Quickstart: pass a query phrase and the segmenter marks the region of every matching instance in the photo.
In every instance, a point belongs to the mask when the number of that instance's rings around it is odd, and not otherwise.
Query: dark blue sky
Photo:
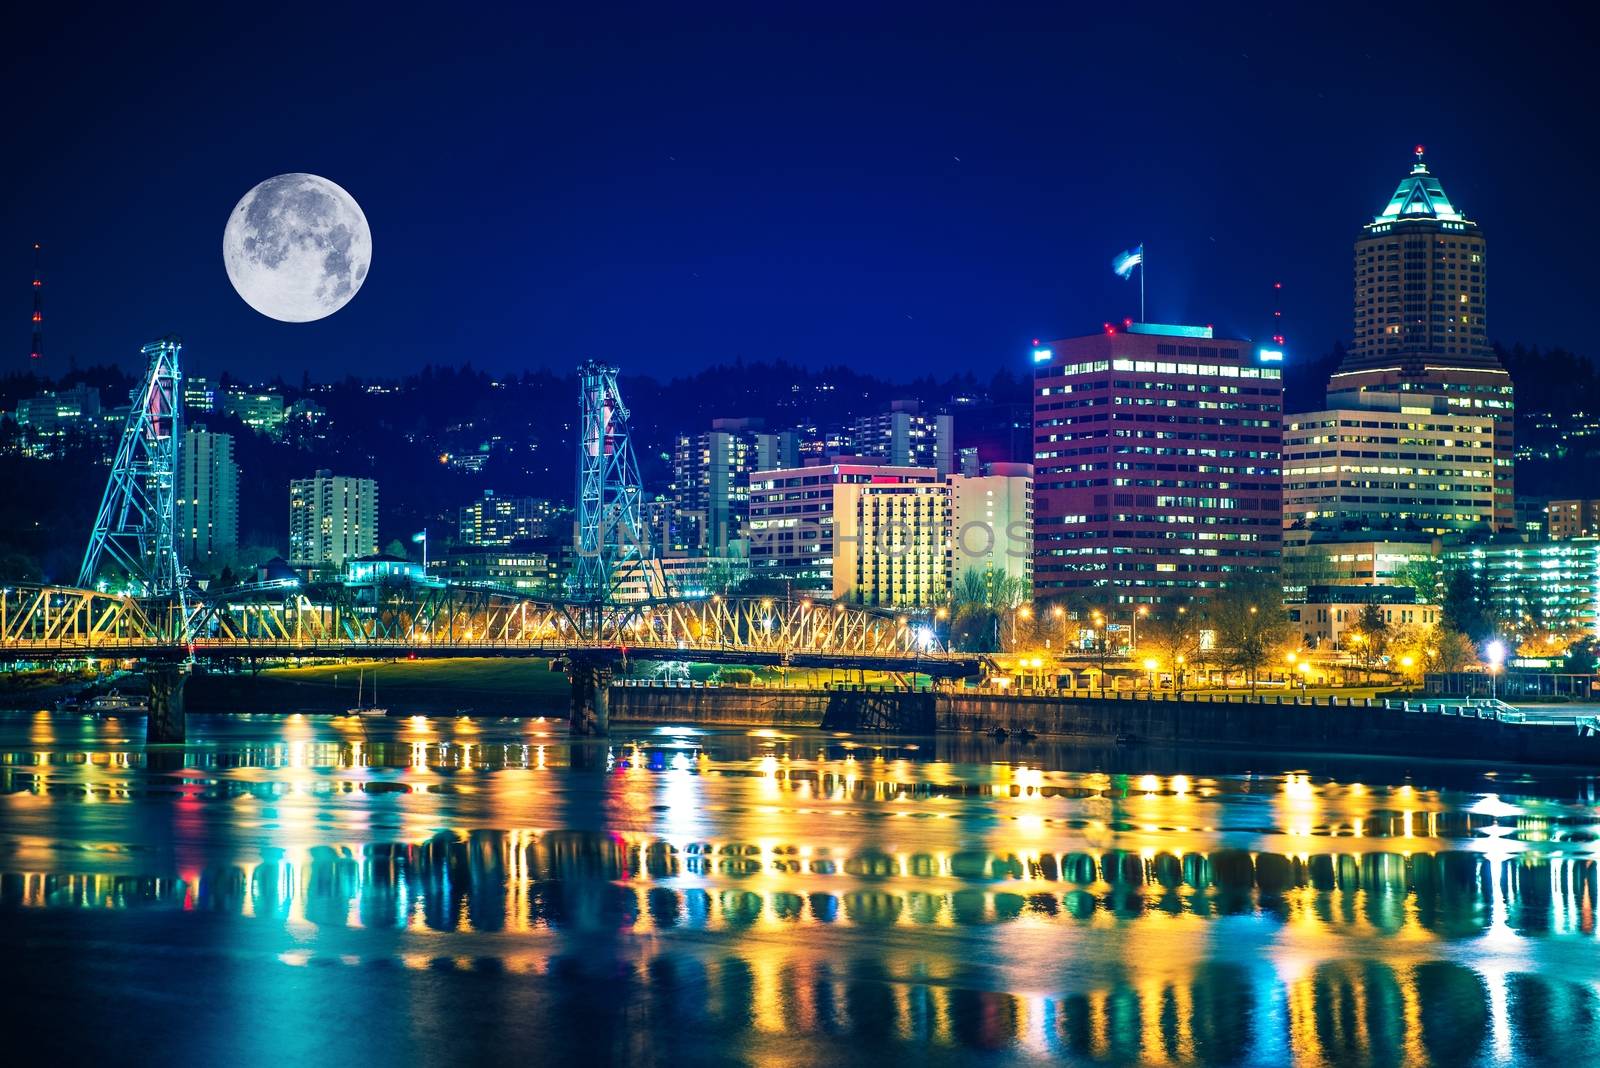
[[[586,22],[571,14],[498,15],[463,3],[383,16],[313,7],[215,6],[184,15],[82,14],[43,3],[2,46],[9,132],[0,214],[0,274],[12,280],[0,368],[26,364],[30,243],[46,243],[47,369],[132,356],[141,342],[170,330],[184,335],[191,369],[317,377],[409,371],[431,361],[516,369],[602,357],[635,372],[669,373],[738,357],[852,364],[895,377],[1023,365],[1032,336],[1074,334],[1137,311],[1137,287],[1109,273],[1117,250],[1146,242],[1151,319],[1201,322],[1259,337],[1273,279],[1284,281],[1291,351],[1316,355],[1349,330],[1351,240],[1405,174],[1412,143],[1423,142],[1448,194],[1489,234],[1492,336],[1588,351],[1597,281],[1591,98],[1594,35],[1546,10],[1538,22],[1467,6],[1339,7],[1337,16],[1280,7],[1106,5],[1045,15],[912,9],[871,19],[809,6],[807,20],[763,20],[747,11],[693,25],[608,7]],[[375,235],[372,274],[350,306],[318,324],[284,324],[259,316],[232,293],[219,255],[222,227],[236,199],[262,178],[297,169],[329,176],[361,201]]]

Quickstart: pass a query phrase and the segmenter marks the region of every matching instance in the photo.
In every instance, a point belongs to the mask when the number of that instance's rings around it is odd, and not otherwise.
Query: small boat
[[[87,697],[82,696],[65,699],[57,704],[58,711],[103,716],[125,714],[144,714],[148,712],[148,702],[146,698],[126,695],[113,688],[104,693]]]
[[[388,715],[388,710],[376,704],[376,676],[374,682],[373,705],[367,705],[363,704],[364,686],[364,668],[358,674],[358,699],[356,705],[347,710],[347,715],[370,717],[382,717]]]

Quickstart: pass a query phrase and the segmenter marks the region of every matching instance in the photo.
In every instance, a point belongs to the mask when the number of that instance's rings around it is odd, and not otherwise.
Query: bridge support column
[[[149,689],[148,699],[147,744],[166,744],[183,743],[186,738],[186,719],[183,701],[183,687],[189,675],[188,664],[153,664],[146,667],[145,674]]]
[[[609,730],[609,691],[612,675],[612,668],[598,664],[574,661],[568,671],[571,684],[571,698],[569,728],[572,734],[606,736]]]

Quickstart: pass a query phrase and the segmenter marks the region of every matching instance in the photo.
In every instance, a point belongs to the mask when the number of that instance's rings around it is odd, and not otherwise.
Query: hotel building
[[[932,467],[898,467],[870,459],[841,457],[834,461],[804,466],[751,472],[749,490],[750,569],[753,577],[790,582],[800,589],[833,590],[837,487],[860,485],[887,486],[938,483],[938,474]]]

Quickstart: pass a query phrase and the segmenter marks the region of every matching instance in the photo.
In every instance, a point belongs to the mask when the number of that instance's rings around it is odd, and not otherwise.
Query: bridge
[[[932,629],[903,615],[801,598],[675,596],[654,564],[641,510],[642,494],[614,369],[587,364],[580,371],[578,564],[565,597],[543,599],[493,587],[398,579],[362,583],[277,581],[201,591],[191,583],[178,558],[174,500],[182,415],[178,340],[169,337],[144,347],[149,369],[128,419],[76,585],[20,584],[0,588],[0,662],[59,662],[96,658],[138,661],[151,685],[147,738],[156,743],[183,741],[182,685],[194,662],[342,657],[547,657],[563,665],[572,683],[571,727],[581,733],[604,733],[608,726],[607,697],[611,672],[631,659],[866,669],[949,678],[977,674],[982,659],[943,652]],[[615,592],[627,581],[648,591],[646,600],[620,601]],[[109,592],[101,578],[109,571],[121,592]]]

